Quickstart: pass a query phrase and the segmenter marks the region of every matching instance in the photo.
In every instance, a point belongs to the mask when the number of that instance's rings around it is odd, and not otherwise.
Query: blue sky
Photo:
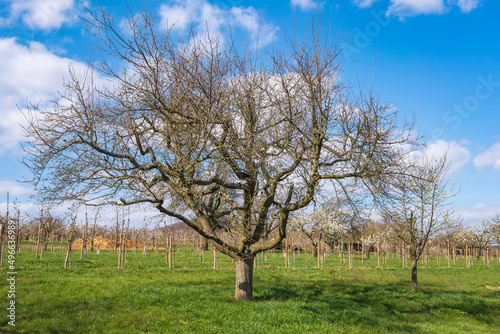
[[[295,0],[287,1],[249,1],[237,0],[215,1],[203,0],[169,1],[148,0],[129,4],[133,12],[145,6],[156,14],[163,26],[176,22],[175,31],[182,35],[191,22],[197,30],[207,26],[214,30],[222,30],[230,23],[237,41],[256,37],[256,31],[260,30],[259,42],[266,47],[281,46],[285,32],[304,31],[312,15],[323,15],[325,31],[330,25],[330,35],[346,48],[341,56],[344,80],[369,87],[374,70],[373,90],[384,100],[393,102],[403,116],[416,117],[419,130],[427,137],[429,153],[438,155],[448,150],[451,183],[461,184],[461,191],[455,200],[455,211],[468,220],[480,220],[500,211],[500,104],[500,0],[357,0],[323,1]],[[0,0],[0,195],[0,210],[4,211],[7,190],[23,204],[23,210],[34,213],[36,209],[29,199],[30,187],[16,182],[31,174],[20,164],[23,117],[17,108],[25,107],[27,99],[46,107],[62,88],[62,80],[67,74],[68,63],[82,69],[90,56],[93,40],[79,17],[86,14],[82,5],[73,0]],[[121,22],[127,9],[122,1],[102,0],[102,4],[114,15],[116,22]],[[97,1],[85,1],[88,8],[96,8]]]

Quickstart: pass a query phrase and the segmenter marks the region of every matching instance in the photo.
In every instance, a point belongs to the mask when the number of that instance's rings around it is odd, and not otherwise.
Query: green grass
[[[302,255],[296,257],[291,269],[283,268],[284,258],[277,253],[268,255],[267,261],[254,271],[254,302],[238,302],[234,300],[234,264],[225,256],[219,256],[220,270],[212,270],[212,252],[205,252],[205,263],[199,263],[198,256],[186,248],[176,254],[176,270],[166,269],[164,253],[128,253],[128,260],[123,270],[116,270],[117,255],[105,251],[98,255],[91,251],[83,261],[79,260],[79,250],[74,250],[72,269],[62,269],[65,253],[44,252],[43,259],[35,259],[31,249],[23,248],[21,253],[16,255],[17,276],[16,287],[16,327],[9,326],[7,316],[7,270],[0,271],[0,307],[6,315],[0,315],[0,333],[305,333],[500,333],[500,292],[485,289],[485,285],[500,286],[500,268],[495,260],[491,270],[482,265],[482,261],[476,261],[471,268],[465,269],[463,260],[453,269],[440,268],[447,265],[444,256],[440,267],[432,258],[431,268],[419,268],[419,293],[412,293],[410,287],[410,270],[401,268],[401,260],[390,257],[385,269],[376,269],[376,255],[363,265],[358,257],[354,264],[357,269],[350,270],[333,254],[328,256],[323,270],[315,269],[316,259]]]

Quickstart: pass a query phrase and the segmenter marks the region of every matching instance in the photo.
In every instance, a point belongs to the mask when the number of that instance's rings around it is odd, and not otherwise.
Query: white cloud
[[[74,0],[7,0],[11,3],[9,13],[10,11],[10,17],[3,20],[3,24],[8,24],[20,18],[21,18],[24,24],[33,29],[48,30],[60,28],[63,24],[75,21],[77,17]]]
[[[27,214],[33,216],[33,215],[37,215],[39,212],[39,208],[37,205],[30,203],[23,203],[19,202],[17,206],[20,211],[21,216],[22,218],[26,216]],[[11,194],[10,198],[9,209],[9,216],[13,218],[16,214],[17,215],[14,209],[13,203],[12,203],[15,198],[16,197]],[[7,204],[6,202],[2,202],[1,204],[0,202],[0,212],[5,213],[7,208]]]
[[[455,207],[455,213],[461,216],[466,222],[477,221],[484,219],[488,219],[488,218],[492,217],[500,211],[500,202],[486,202],[467,206],[459,206]]]
[[[263,22],[257,10],[252,7],[233,7],[227,9],[211,4],[205,0],[186,0],[188,1],[175,0],[173,5],[160,5],[161,26],[166,29],[170,28],[175,31],[184,32],[192,25],[197,33],[204,33],[207,29],[211,33],[215,33],[228,26],[235,28],[242,28],[251,36],[252,40],[259,40],[259,44],[267,44],[275,40],[278,28],[268,23]]]
[[[31,42],[28,46],[18,44],[15,38],[0,39],[0,103],[3,107],[0,111],[0,154],[10,151],[20,150],[19,143],[23,138],[21,126],[25,121],[17,106],[25,106],[27,99],[42,106],[47,104],[62,88],[63,79],[68,73],[68,66],[71,62],[77,70],[85,67],[84,63],[73,62],[69,59],[56,56],[49,51],[41,43]]]
[[[433,14],[441,15],[449,11],[453,6],[457,6],[461,11],[463,13],[469,13],[480,5],[481,0],[406,0],[390,0],[386,14],[388,16],[393,15],[402,18],[409,16]],[[366,8],[380,0],[353,0],[354,4],[362,8]]]
[[[183,30],[187,29],[189,25],[193,22],[198,13],[199,9],[200,1],[196,0],[188,0],[183,2],[179,1],[174,6],[169,6],[162,4],[160,7],[159,13],[162,19],[162,24],[165,28],[170,27],[174,30]]]
[[[394,15],[402,17],[415,15],[422,14],[442,14],[446,8],[443,0],[391,0],[391,4],[388,9],[387,14],[390,15]]]
[[[497,142],[492,146],[484,152],[475,157],[474,164],[476,168],[481,169],[487,167],[492,167],[497,170],[500,170],[500,142]]]
[[[359,6],[357,7],[366,8],[371,7],[373,3],[377,2],[379,0],[354,0],[355,5]]]
[[[277,28],[270,24],[264,23],[261,20],[257,10],[252,7],[245,8],[241,7],[233,7],[231,10],[232,16],[232,25],[244,27],[243,28],[251,35],[252,39],[256,39],[258,36],[259,43],[265,45],[270,43],[274,41],[277,37]]]
[[[310,0],[291,0],[291,2],[290,2],[293,7],[299,7],[303,10],[308,10],[322,7],[322,3],[318,2],[320,1]],[[361,0],[364,1],[374,1],[372,0]]]
[[[416,161],[420,161],[424,157],[423,161],[430,160],[440,160],[446,153],[446,162],[449,167],[446,175],[451,176],[461,171],[471,158],[471,154],[469,150],[455,141],[448,142],[446,141],[441,140],[427,145],[423,152],[417,151],[409,152],[409,159]]]
[[[428,157],[432,157],[437,159],[441,157],[446,153],[446,160],[449,165],[448,175],[453,175],[457,173],[462,170],[465,165],[470,161],[471,157],[471,153],[466,147],[462,146],[455,141],[448,142],[440,140],[427,146],[424,154]]]
[[[457,6],[460,8],[463,13],[468,13],[477,8],[479,5],[481,1],[482,0],[458,0]]]
[[[19,196],[23,196],[28,195],[31,193],[32,189],[28,186],[24,185],[21,183],[5,180],[0,180],[0,193],[5,195],[8,191],[10,195],[10,196],[14,198]]]

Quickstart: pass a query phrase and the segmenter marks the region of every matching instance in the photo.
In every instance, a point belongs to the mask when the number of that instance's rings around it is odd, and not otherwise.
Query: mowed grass
[[[401,260],[395,256],[390,258],[384,269],[376,269],[376,255],[363,265],[358,255],[355,259],[355,269],[351,270],[334,254],[327,256],[324,270],[315,269],[317,259],[303,254],[296,256],[291,268],[284,268],[284,258],[280,253],[268,254],[266,263],[262,261],[254,271],[254,300],[242,302],[234,301],[234,265],[229,258],[219,255],[219,270],[212,270],[212,251],[205,252],[205,263],[199,263],[199,254],[191,254],[190,248],[182,248],[176,255],[176,268],[170,271],[166,265],[164,252],[144,254],[129,252],[123,271],[116,269],[117,255],[106,251],[88,253],[85,260],[79,260],[79,249],[73,252],[73,268],[63,269],[65,253],[45,251],[42,259],[36,259],[31,250],[24,248],[16,257],[17,275],[16,286],[16,327],[8,325],[7,311],[8,301],[7,270],[1,271],[0,290],[0,307],[5,314],[0,316],[0,333],[307,333],[500,333],[500,291],[486,290],[485,285],[500,286],[500,267],[495,260],[491,268],[486,268],[481,261],[475,261],[471,268],[465,269],[465,261],[461,259],[455,268],[449,269],[444,256],[439,266],[432,257],[431,268],[419,268],[419,293],[412,293],[410,287],[410,270],[401,268]]]

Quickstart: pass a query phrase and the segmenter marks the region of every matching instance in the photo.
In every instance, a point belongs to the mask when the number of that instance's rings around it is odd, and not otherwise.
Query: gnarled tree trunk
[[[410,253],[412,263],[411,276],[412,290],[414,293],[418,291],[417,271],[418,261],[419,257],[416,250],[412,249],[410,250],[411,254]]]
[[[236,269],[235,300],[251,300],[253,297],[252,287],[253,285],[253,268],[254,258],[253,257],[249,258],[239,258],[235,259]]]

